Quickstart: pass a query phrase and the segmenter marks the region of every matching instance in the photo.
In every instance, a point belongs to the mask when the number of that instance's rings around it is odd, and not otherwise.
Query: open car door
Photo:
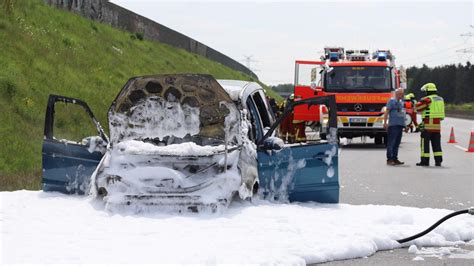
[[[108,139],[99,123],[86,103],[80,100],[56,95],[50,95],[46,110],[43,147],[42,148],[42,162],[43,174],[42,179],[43,191],[55,191],[70,194],[76,193],[81,194],[87,193],[90,185],[90,177],[103,156]]]
[[[295,100],[301,100],[316,97],[322,90],[322,72],[325,62],[321,61],[295,60],[295,73],[294,92]],[[309,108],[306,106],[301,105],[294,108],[294,119],[299,120],[321,122],[321,110],[320,105],[314,105]]]
[[[261,195],[265,198],[270,199],[295,201],[302,202],[313,201],[323,203],[338,203],[339,199],[338,164],[337,129],[337,113],[335,100],[335,96],[323,96],[321,97],[311,98],[291,103],[275,123],[266,133],[257,144],[258,150],[257,154],[258,162],[258,169]],[[315,105],[324,105],[328,107],[329,111],[329,132],[328,141],[324,141],[308,143],[284,144],[282,140],[272,136],[273,132],[285,118],[293,112],[294,108],[298,106],[307,106],[304,108],[310,108]]]

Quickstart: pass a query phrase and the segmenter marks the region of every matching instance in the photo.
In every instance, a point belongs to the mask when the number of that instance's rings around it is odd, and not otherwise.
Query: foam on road
[[[232,263],[236,264],[251,263],[265,264],[272,263],[302,265],[327,261],[369,256],[379,250],[393,249],[400,246],[395,240],[417,233],[451,211],[441,209],[423,209],[395,206],[377,206],[373,205],[357,206],[345,204],[321,205],[312,203],[300,204],[281,204],[262,202],[256,204],[244,203],[235,203],[223,214],[194,214],[184,215],[150,214],[132,215],[107,213],[98,202],[89,198],[31,191],[0,192],[0,211],[1,243],[0,264],[11,263],[104,263],[112,264],[125,263],[141,264],[148,263],[199,263],[203,264]],[[443,246],[463,243],[474,239],[474,216],[464,215],[448,221],[433,232],[414,242],[419,246]]]

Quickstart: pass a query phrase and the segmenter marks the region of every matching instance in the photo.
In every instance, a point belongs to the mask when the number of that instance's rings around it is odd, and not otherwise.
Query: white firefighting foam
[[[200,129],[200,109],[196,107],[191,107],[188,105],[182,105],[178,102],[166,101],[159,97],[150,97],[130,109],[130,114],[126,115],[121,113],[109,113],[109,122],[110,126],[111,142],[116,142],[119,140],[125,140],[141,138],[157,138],[161,139],[171,136],[181,138],[187,135],[195,135],[199,133]]]
[[[63,263],[135,264],[177,263],[182,264],[288,264],[296,265],[369,256],[379,250],[385,250],[401,247],[395,240],[423,231],[435,221],[448,214],[450,210],[375,205],[319,204],[312,203],[298,204],[276,204],[265,201],[253,202],[234,202],[225,212],[212,215],[202,214],[173,215],[157,212],[134,215],[108,212],[92,198],[31,191],[0,192],[0,227],[2,248],[0,255],[0,264],[25,263],[44,264]],[[420,249],[427,246],[450,246],[474,239],[474,220],[472,216],[462,215],[449,220],[430,233],[414,242]],[[406,248],[414,243],[406,243]]]

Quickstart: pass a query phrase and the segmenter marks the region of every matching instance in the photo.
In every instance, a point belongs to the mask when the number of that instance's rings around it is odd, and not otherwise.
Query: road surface
[[[474,153],[468,153],[464,150],[468,147],[470,132],[474,132],[474,120],[446,118],[442,128],[442,145],[444,156],[444,162],[441,168],[433,166],[427,167],[419,167],[414,164],[419,161],[419,133],[404,133],[399,152],[399,159],[406,162],[404,166],[386,166],[385,147],[373,145],[373,139],[367,139],[367,145],[359,138],[346,145],[341,146],[339,160],[340,165],[341,203],[358,204],[373,204],[396,205],[426,208],[440,208],[454,210],[459,210],[474,206]],[[368,258],[326,263],[328,265],[405,265],[409,264],[418,265],[474,265],[474,245],[464,245],[462,249],[470,251],[472,259],[453,259],[441,255],[442,259],[424,257],[425,261],[413,261],[416,255],[409,253],[406,248],[392,251],[381,251]],[[448,144],[450,128],[454,127],[457,144]],[[434,165],[433,158],[430,163]]]

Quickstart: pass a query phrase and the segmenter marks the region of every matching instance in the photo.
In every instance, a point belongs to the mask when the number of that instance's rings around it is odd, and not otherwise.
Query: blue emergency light
[[[336,52],[330,52],[329,54],[329,58],[331,62],[334,62],[339,60],[339,54]]]
[[[377,56],[378,61],[386,61],[387,59],[387,54],[384,52],[379,52]]]

